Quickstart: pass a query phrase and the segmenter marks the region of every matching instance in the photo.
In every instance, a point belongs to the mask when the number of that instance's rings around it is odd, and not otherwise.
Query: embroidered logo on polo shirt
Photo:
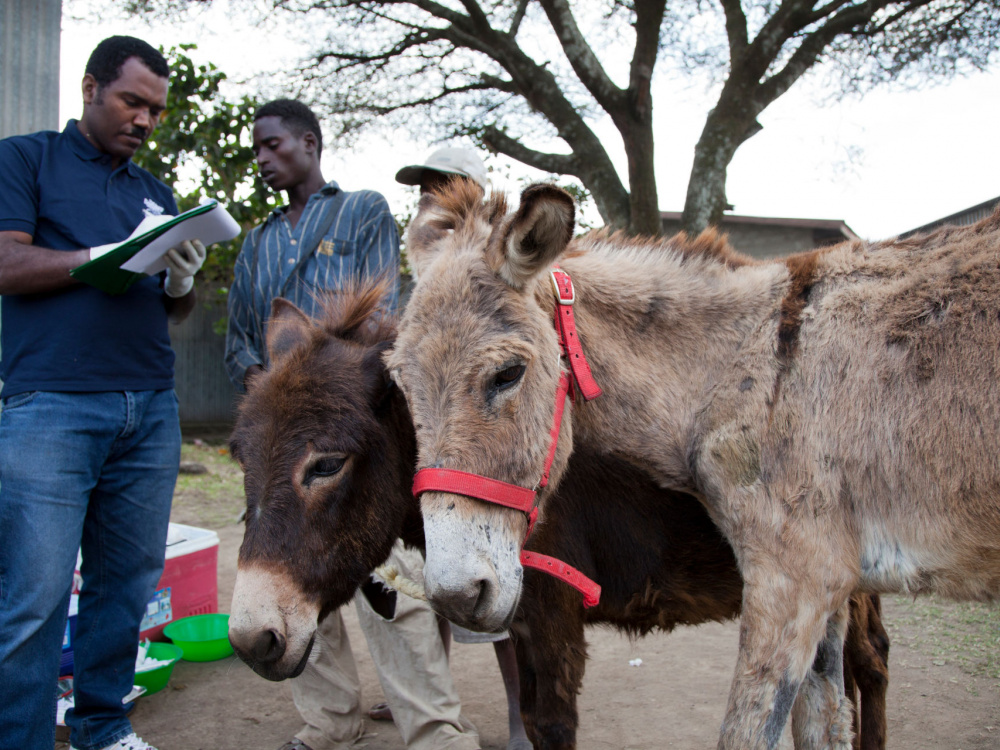
[[[318,253],[323,255],[332,256],[334,252],[334,243],[329,240],[322,240],[317,249]]]
[[[145,207],[143,211],[144,216],[159,216],[163,215],[165,209],[150,198],[145,198],[144,203]]]

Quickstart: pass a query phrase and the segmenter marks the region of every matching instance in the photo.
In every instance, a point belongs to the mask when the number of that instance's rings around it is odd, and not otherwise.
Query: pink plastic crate
[[[148,603],[146,614],[140,626],[140,639],[167,640],[162,634],[163,628],[172,621],[192,615],[218,612],[218,585],[217,581],[218,535],[213,531],[185,525],[171,523],[168,534],[165,566],[155,594]]]

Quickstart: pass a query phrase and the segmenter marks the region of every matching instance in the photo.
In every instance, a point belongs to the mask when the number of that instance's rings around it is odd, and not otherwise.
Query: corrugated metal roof
[[[989,216],[1000,203],[1000,196],[971,207],[925,224],[900,234],[903,239],[914,234],[927,232],[944,225],[954,225],[961,226],[973,224]]]
[[[749,224],[773,226],[782,226],[838,232],[848,239],[856,239],[857,236],[843,220],[836,220],[770,217],[764,217],[730,214],[725,214],[722,221],[723,228],[728,224]],[[661,221],[680,221],[683,213],[675,212],[661,211]]]

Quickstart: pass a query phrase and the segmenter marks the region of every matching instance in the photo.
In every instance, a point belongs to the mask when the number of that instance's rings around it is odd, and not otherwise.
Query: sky
[[[822,102],[803,80],[761,114],[762,131],[740,147],[728,171],[727,196],[740,215],[843,220],[856,234],[872,240],[888,237],[1000,196],[1000,72],[999,63],[990,70],[917,91],[878,90],[861,97]],[[60,73],[60,121],[80,115],[80,83],[87,58],[99,39],[116,33],[134,34],[157,46],[196,41],[199,47],[192,55],[197,62],[211,61],[234,78],[279,69],[298,58],[295,46],[266,40],[260,28],[234,28],[222,0],[198,21],[178,26],[150,25],[142,21],[90,20],[73,16],[82,0],[64,1]],[[701,90],[658,81],[654,93],[657,180],[661,210],[682,211],[694,147],[713,99]],[[327,143],[323,158],[324,175],[347,189],[374,189],[384,194],[397,215],[415,203],[414,189],[398,185],[393,178],[399,167],[420,162],[439,145],[471,145],[433,143],[399,132],[365,139],[346,150]],[[500,157],[488,157],[494,189],[517,191],[519,178],[539,176],[529,169]],[[609,122],[594,126],[623,176],[627,172],[619,136]]]

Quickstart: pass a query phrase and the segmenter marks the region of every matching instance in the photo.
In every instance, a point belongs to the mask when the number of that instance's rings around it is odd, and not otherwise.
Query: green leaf
[[[243,234],[231,242],[213,246],[200,273],[206,280],[228,287],[232,281],[233,267],[246,232],[264,219],[277,204],[275,197],[258,178],[251,141],[252,117],[260,102],[253,97],[245,95],[234,101],[228,100],[221,91],[226,75],[213,64],[196,64],[187,53],[198,48],[193,43],[162,50],[171,66],[170,96],[168,110],[146,147],[137,153],[134,161],[173,188],[180,211],[191,209],[207,197],[219,200],[243,229]]]

